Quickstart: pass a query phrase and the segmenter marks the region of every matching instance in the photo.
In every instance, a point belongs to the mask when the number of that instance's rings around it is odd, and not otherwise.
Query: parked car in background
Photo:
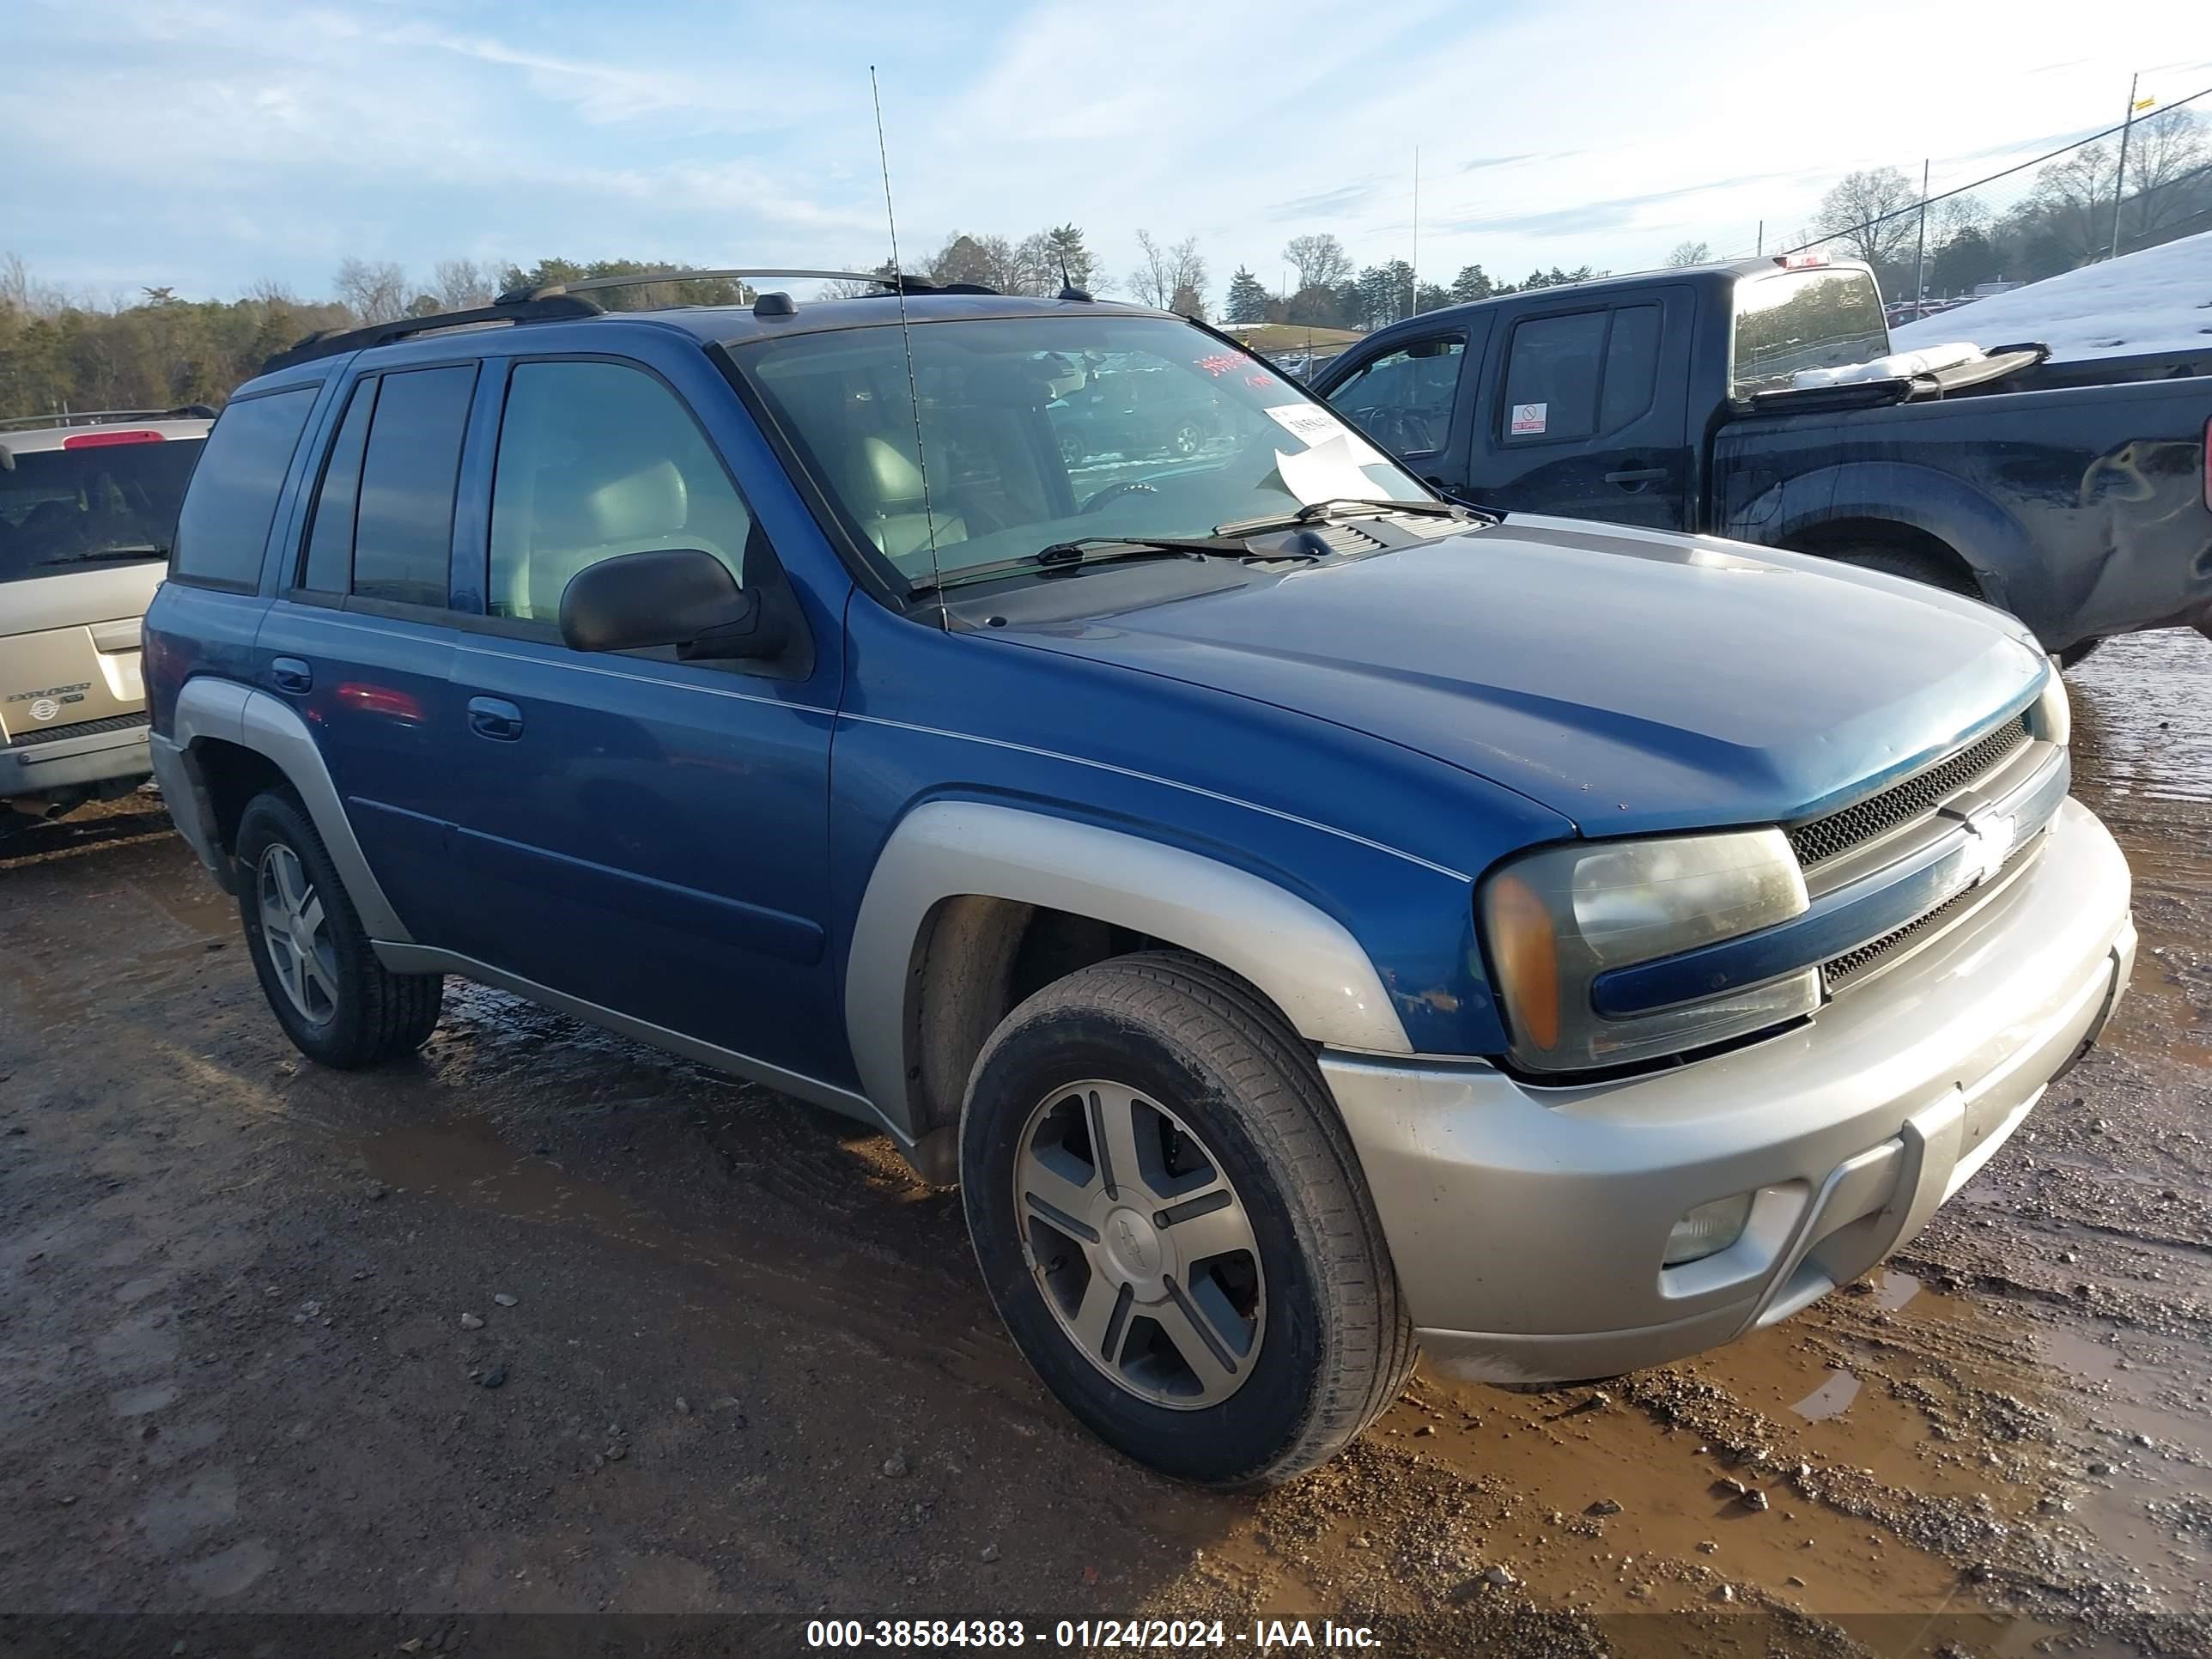
[[[125,794],[149,778],[146,712],[140,670],[140,620],[161,578],[179,506],[215,411],[198,406],[161,411],[107,411],[0,422],[0,836],[89,801]]]
[[[1422,1344],[1446,1368],[1515,1382],[1593,1377],[1688,1355],[1784,1318],[1909,1241],[2095,1038],[2127,985],[2135,947],[2126,865],[2105,828],[2071,798],[2064,685],[2021,624],[1980,603],[1869,570],[1667,532],[1482,514],[1446,503],[1289,380],[1185,319],[1128,307],[931,291],[610,314],[563,289],[304,343],[233,398],[185,501],[173,571],[146,621],[154,759],[179,829],[229,890],[275,1019],[312,1060],[352,1068],[410,1052],[433,1030],[447,974],[489,983],[877,1126],[933,1181],[958,1180],[983,1281],[1019,1348],[1069,1410],[1119,1449],[1179,1477],[1232,1486],[1280,1479],[1332,1455],[1393,1400]],[[1158,377],[1110,473],[1066,465],[1053,436],[1078,365]],[[1186,405],[1212,401],[1219,435],[1194,459],[1171,441]]]
[[[1107,460],[1144,460],[1164,455],[1182,458],[1195,457],[1222,428],[1222,415],[1210,381],[1144,365],[1090,366],[1074,376],[1071,389],[1047,406],[1060,455],[1072,467]]]
[[[2021,617],[2049,649],[2076,655],[2107,635],[2182,623],[2212,630],[2212,500],[2208,500],[2207,427],[2212,421],[2212,351],[2046,366],[2040,348],[1994,346],[1990,356],[1929,375],[1882,368],[1836,374],[1887,358],[1891,344],[1871,270],[1856,262],[1820,265],[1793,257],[1601,280],[1429,312],[1375,333],[1315,380],[1314,388],[1433,485],[1491,507],[1719,535],[1880,569],[1989,600]]]

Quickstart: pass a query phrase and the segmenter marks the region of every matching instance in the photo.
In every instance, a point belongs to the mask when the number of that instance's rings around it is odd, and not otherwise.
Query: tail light
[[[164,434],[156,431],[139,429],[106,430],[82,433],[64,437],[62,447],[65,450],[164,441]]]

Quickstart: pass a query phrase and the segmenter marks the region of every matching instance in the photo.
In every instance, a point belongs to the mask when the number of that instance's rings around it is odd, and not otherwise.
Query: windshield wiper
[[[1227,558],[1249,562],[1264,562],[1282,558],[1318,558],[1320,554],[1302,550],[1286,553],[1254,550],[1237,540],[1223,538],[1126,538],[1101,536],[1078,538],[1050,544],[1036,553],[979,564],[945,574],[939,581],[920,584],[909,591],[921,593],[1026,569],[1054,569],[1164,555],[1195,559]]]
[[[1325,519],[1334,512],[1346,507],[1363,507],[1380,512],[1422,516],[1490,520],[1474,509],[1447,502],[1422,500],[1395,501],[1376,498],[1337,497],[1304,504],[1288,514],[1273,514],[1224,523],[1216,526],[1216,536],[1234,536],[1278,526],[1309,525]]]

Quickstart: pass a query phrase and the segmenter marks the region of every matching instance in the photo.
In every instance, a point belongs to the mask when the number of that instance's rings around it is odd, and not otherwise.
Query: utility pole
[[[1764,222],[1763,219],[1759,222],[1755,250],[1755,254],[1763,257]]]
[[[1411,270],[1412,276],[1411,314],[1418,314],[1419,301],[1419,287],[1418,276],[1419,210],[1419,148],[1416,144],[1413,152],[1413,218]]]
[[[1918,216],[1918,232],[1914,270],[1912,301],[1917,312],[1924,295],[1923,272],[1929,162],[1924,157],[1923,188]]]
[[[2138,72],[2131,76],[2127,110],[2124,122],[2115,183],[2115,194],[2110,258],[2118,258],[2120,252],[2121,211],[2124,198],[2124,175],[2132,125],[2136,108],[2136,94],[2139,76]]]

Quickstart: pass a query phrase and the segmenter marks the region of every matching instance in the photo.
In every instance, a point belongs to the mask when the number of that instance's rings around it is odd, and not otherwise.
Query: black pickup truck
[[[2025,619],[2049,648],[2073,659],[2105,635],[2185,623],[2212,634],[2212,354],[2050,364],[2040,345],[1990,346],[1981,358],[1934,373],[1853,379],[1832,372],[1882,362],[1892,350],[1873,273],[1864,264],[1770,258],[1604,279],[1439,309],[1376,331],[1327,366],[1314,387],[1372,439],[1444,490],[1495,508],[1708,533],[1869,565],[1984,598]]]

